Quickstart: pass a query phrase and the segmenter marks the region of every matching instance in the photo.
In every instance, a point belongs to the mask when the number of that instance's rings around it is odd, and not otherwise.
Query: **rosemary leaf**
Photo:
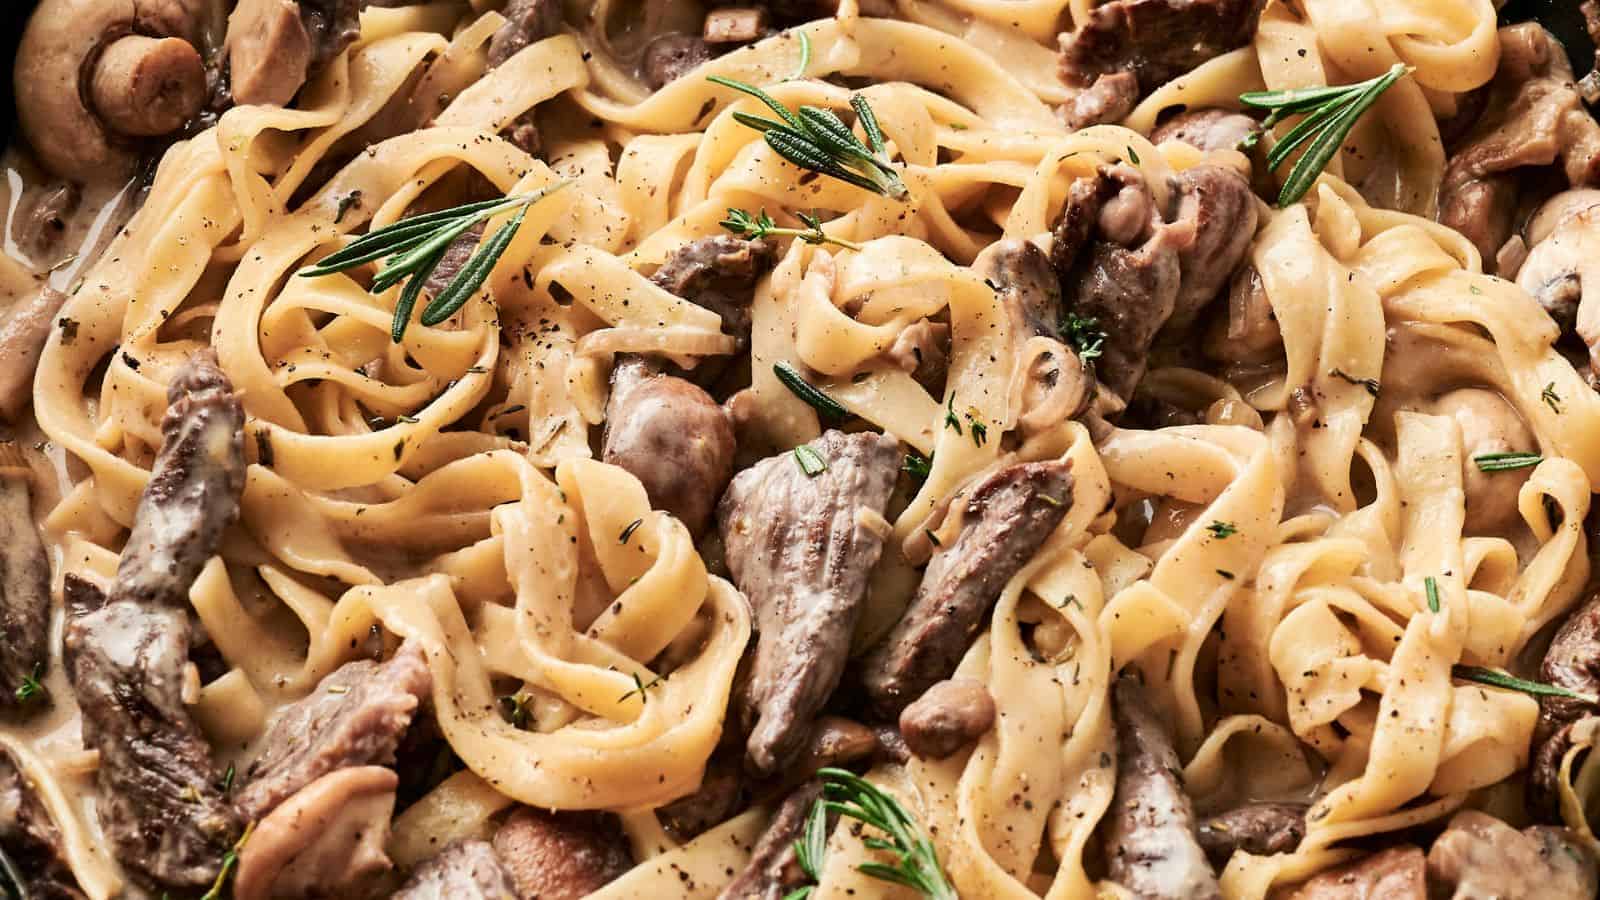
[[[781,361],[773,365],[774,373],[785,387],[813,408],[825,418],[836,420],[845,418],[849,413],[841,404],[811,384],[789,363]]]
[[[1574,691],[1558,686],[1523,679],[1494,669],[1459,664],[1452,667],[1452,677],[1493,687],[1518,691],[1535,696],[1559,697],[1593,705],[1600,705],[1600,697]]]
[[[1430,612],[1436,613],[1440,612],[1440,601],[1436,579],[1432,576],[1427,576],[1424,580],[1425,597]]]
[[[828,469],[827,461],[814,449],[808,445],[800,445],[795,448],[793,452],[799,466],[804,474],[808,477],[816,477]]]
[[[418,275],[411,278],[404,287],[398,299],[391,327],[392,343],[400,344],[408,325],[414,308],[427,281],[427,276]],[[438,257],[425,267],[430,271],[437,267]],[[441,259],[444,251],[440,251],[439,257]]]
[[[498,260],[509,246],[525,218],[527,207],[523,206],[511,220],[501,226],[479,252],[473,256],[446,288],[423,311],[421,319],[422,325],[431,326],[441,323],[457,312],[488,278]]]
[[[1508,471],[1537,466],[1543,461],[1543,457],[1538,453],[1526,452],[1506,452],[1502,453],[1479,454],[1473,457],[1473,461],[1481,471],[1486,472]]]

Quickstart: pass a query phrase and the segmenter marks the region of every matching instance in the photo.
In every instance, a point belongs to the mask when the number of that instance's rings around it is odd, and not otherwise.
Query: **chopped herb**
[[[640,697],[641,703],[646,703],[648,699],[647,691],[663,682],[663,676],[656,676],[650,682],[645,683],[636,671],[632,676],[635,683],[635,688],[620,696],[617,702],[624,702],[636,695]]]
[[[976,408],[969,408],[966,416],[970,435],[976,446],[981,447],[985,445],[987,438],[987,425],[978,417]]]
[[[942,543],[932,529],[924,528],[924,532],[927,537],[934,547],[943,547]]]
[[[623,529],[619,536],[619,544],[627,544],[630,538],[642,523],[642,517],[632,521]]]
[[[1452,667],[1452,677],[1499,688],[1518,691],[1535,696],[1544,696],[1565,698],[1591,705],[1600,705],[1600,697],[1545,683],[1527,680],[1493,669],[1459,664]]]
[[[826,471],[828,467],[824,458],[815,450],[808,445],[800,445],[795,448],[793,453],[803,473],[809,477],[815,477]]]
[[[1138,165],[1141,163],[1139,156],[1130,144],[1127,148],[1128,158],[1133,164]]]
[[[1351,384],[1364,387],[1369,394],[1374,397],[1379,396],[1381,386],[1379,381],[1374,378],[1363,378],[1352,375],[1338,368],[1333,368],[1329,374],[1339,378]]]
[[[1441,610],[1440,601],[1436,579],[1432,576],[1427,576],[1424,580],[1425,595],[1428,608],[1431,612],[1437,613]]]
[[[845,239],[829,236],[824,232],[821,221],[816,215],[801,212],[795,215],[808,227],[801,229],[779,227],[763,208],[755,217],[740,208],[728,207],[727,218],[720,222],[721,226],[734,234],[754,240],[769,237],[793,237],[812,245],[834,244],[852,250],[862,250],[862,245]]]
[[[515,728],[522,729],[526,727],[530,718],[530,713],[527,707],[529,696],[520,692],[512,695],[504,695],[499,698],[505,720]]]
[[[352,191],[340,198],[337,208],[334,224],[340,223],[350,208],[359,205],[362,195],[362,191],[358,189]]]
[[[773,365],[773,370],[781,383],[825,418],[836,420],[845,418],[848,414],[846,409],[834,399],[812,385],[789,363],[781,361]]]
[[[849,771],[830,767],[819,770],[818,775],[823,780],[824,796],[818,802],[829,812],[853,819],[882,833],[887,838],[869,837],[864,841],[868,847],[893,854],[893,864],[870,862],[858,864],[857,869],[868,877],[908,887],[933,900],[958,900],[958,894],[940,865],[936,849],[917,822],[899,801],[864,779]]]
[[[933,456],[923,457],[919,454],[913,452],[906,454],[902,468],[903,472],[915,479],[925,480],[930,476]]]
[[[1545,386],[1541,393],[1541,399],[1557,414],[1561,414],[1562,410],[1561,405],[1562,399],[1556,392],[1553,380]]]
[[[36,663],[30,675],[24,676],[22,684],[15,689],[14,694],[15,699],[18,704],[27,704],[43,700],[49,692],[42,683],[44,672],[43,663]]]
[[[1382,75],[1355,84],[1323,87],[1245,93],[1239,97],[1243,105],[1272,111],[1261,124],[1268,131],[1289,115],[1304,113],[1306,117],[1280,137],[1268,154],[1266,163],[1268,171],[1275,171],[1299,149],[1305,146],[1305,152],[1290,170],[1277,200],[1277,207],[1286,207],[1302,199],[1340,148],[1362,115],[1376,103],[1383,93],[1412,69],[1398,62]]]
[[[1075,313],[1068,313],[1062,321],[1062,334],[1083,363],[1089,363],[1103,355],[1104,345],[1107,338],[1106,332],[1100,328],[1098,318],[1081,316]]]
[[[1218,575],[1228,580],[1234,580],[1236,576],[1233,572],[1219,568],[1214,570]]]
[[[1218,539],[1225,539],[1237,533],[1237,528],[1234,523],[1217,520],[1210,523],[1206,528],[1212,535]]]
[[[944,423],[945,427],[953,429],[959,437],[963,433],[960,420],[953,408],[954,394],[953,391],[947,402],[947,410]]]
[[[1469,285],[1469,291],[1474,295],[1482,295],[1483,291],[1475,285]]]
[[[843,181],[868,191],[904,201],[909,199],[910,193],[889,159],[885,140],[874,114],[863,95],[854,94],[850,103],[867,138],[865,143],[831,110],[803,105],[792,111],[758,87],[716,74],[706,80],[756,97],[779,116],[779,121],[742,112],[733,112],[735,121],[762,133],[768,145],[780,156],[798,167]]]
[[[1514,470],[1536,466],[1542,462],[1543,458],[1540,454],[1529,452],[1507,452],[1475,455],[1473,460],[1482,472],[1496,472]]]
[[[237,864],[239,854],[253,833],[255,826],[255,822],[251,822],[246,826],[242,835],[229,851],[224,854],[221,867],[217,876],[210,889],[199,900],[221,900],[227,881]]]
[[[234,782],[236,774],[236,769],[235,765],[230,763],[219,785],[219,790],[224,794],[230,792]]]
[[[435,270],[451,244],[475,226],[496,215],[515,210],[515,215],[482,243],[444,289],[423,310],[420,320],[425,327],[440,324],[459,311],[483,284],[516,235],[530,207],[571,183],[565,180],[527,194],[475,202],[432,213],[411,216],[367,234],[299,272],[301,277],[318,277],[341,272],[383,259],[383,267],[373,279],[369,292],[377,294],[405,281],[391,327],[392,342],[400,344],[427,279]]]
[[[1085,609],[1075,594],[1068,594],[1059,605],[1059,608],[1065,609],[1069,606],[1074,606],[1081,610]]]

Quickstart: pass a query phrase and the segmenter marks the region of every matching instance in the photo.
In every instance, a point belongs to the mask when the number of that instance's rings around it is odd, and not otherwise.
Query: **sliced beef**
[[[944,759],[977,740],[993,726],[996,716],[996,705],[986,686],[980,681],[970,678],[952,678],[933,685],[902,711],[899,717],[899,729],[910,751],[918,757],[928,759]]]
[[[828,468],[809,477],[789,451],[764,460],[736,476],[719,504],[719,522],[732,579],[754,607],[759,634],[749,677],[743,688],[739,712],[747,737],[747,766],[758,775],[771,775],[791,763],[802,752],[812,722],[839,682],[871,573],[878,560],[888,528],[883,516],[901,464],[897,441],[885,434],[828,432],[808,445]]]
[[[0,420],[13,421],[31,403],[33,378],[52,328],[58,326],[56,315],[68,299],[67,295],[46,286],[41,288],[38,293],[8,309],[4,321],[0,323]],[[62,340],[76,339],[76,323],[62,319],[58,325],[63,329]]]
[[[35,900],[80,900],[84,897],[63,856],[60,832],[40,801],[34,788],[21,773],[8,754],[0,751],[0,851],[23,879],[29,897]]]
[[[1181,766],[1171,738],[1155,709],[1150,705],[1138,680],[1123,674],[1114,687],[1113,708],[1118,744],[1116,785],[1113,800],[1099,826],[1109,878],[1142,900],[1210,900],[1221,896],[1218,882],[1196,837],[1195,819],[1191,802],[1180,780]]]
[[[1523,23],[1500,30],[1501,61],[1484,111],[1468,136],[1447,162],[1440,195],[1440,221],[1470,237],[1481,253],[1486,269],[1492,270],[1499,250],[1511,236],[1517,207],[1518,180],[1507,175],[1523,168],[1561,164],[1568,183],[1575,187],[1600,183],[1600,126],[1587,111],[1573,81],[1571,66],[1559,42],[1536,23]]]
[[[651,362],[637,355],[621,355],[612,374],[612,393],[607,404],[602,460],[625,469],[642,481],[653,508],[663,509],[680,519],[697,539],[706,529],[717,500],[733,474],[736,438],[730,417],[705,390],[685,379],[660,373]]]
[[[229,17],[226,42],[231,96],[240,104],[288,105],[300,88],[359,37],[359,0],[241,0]]]
[[[1464,900],[1487,898],[1510,900],[1592,900],[1600,890],[1600,871],[1587,849],[1563,827],[1533,826],[1519,831],[1496,818],[1475,810],[1465,810],[1455,815],[1446,830],[1434,842],[1427,856],[1428,883],[1436,896]]]
[[[40,676],[49,663],[49,633],[51,604],[49,560],[33,518],[27,470],[6,470],[7,449],[0,446],[0,710],[17,705],[32,705],[37,701],[17,695],[29,678]]]
[[[239,855],[239,865],[233,888],[232,900],[268,900],[272,898],[333,898],[369,896],[372,884],[393,867],[383,848],[388,841],[399,779],[393,770],[377,766],[358,766],[335,770],[304,787],[260,820]]]
[[[494,851],[523,900],[578,900],[595,892],[630,869],[633,863],[628,841],[615,815],[608,813],[550,812],[524,807],[514,812],[497,830],[492,842]]]
[[[347,663],[323,679],[312,693],[284,710],[262,738],[260,755],[246,768],[237,796],[238,807],[249,819],[259,818],[305,786],[330,772],[350,766],[383,765],[390,762],[422,699],[431,691],[431,675],[419,645],[406,644],[386,663],[359,660]]]
[[[1064,517],[1073,497],[1069,461],[1058,460],[1013,464],[994,473],[967,491],[960,534],[932,556],[912,603],[881,644],[869,652],[862,665],[862,681],[878,715],[891,719],[936,683],[953,674],[967,648],[1006,584],[1030,561]],[[909,733],[906,741],[916,750]]]
[[[1204,308],[1218,297],[1244,259],[1253,240],[1258,220],[1257,201],[1244,177],[1232,168],[1203,164],[1184,171],[1178,177],[1180,196],[1174,225],[1181,229],[1192,229],[1193,239],[1179,252],[1180,284],[1173,312],[1164,328],[1167,334],[1181,338],[1185,336]]]
[[[510,0],[500,12],[508,20],[492,36],[488,50],[488,63],[490,68],[496,67],[524,48],[559,33],[563,24],[560,0]]]
[[[1140,96],[1140,89],[1137,77],[1131,72],[1116,72],[1101,76],[1090,86],[1076,92],[1058,111],[1063,123],[1071,130],[1079,130],[1098,124],[1115,124],[1126,118],[1136,106]]]
[[[814,805],[822,796],[822,783],[812,779],[804,783],[785,798],[753,848],[750,859],[743,871],[718,894],[718,900],[783,900],[793,891],[806,883],[807,877],[800,867],[795,845],[804,832],[807,819]]]
[[[1207,152],[1228,149],[1238,149],[1243,142],[1260,133],[1260,123],[1246,115],[1219,108],[1203,108],[1180,113],[1152,130],[1149,138],[1152,143],[1158,144],[1171,140],[1183,142]]]
[[[1150,346],[1176,310],[1182,284],[1181,254],[1196,240],[1193,225],[1173,226],[1164,222],[1140,173],[1128,166],[1114,166],[1070,189],[1068,203],[1054,229],[1051,257],[1060,277],[1066,313],[1082,320],[1093,319],[1107,337],[1095,370],[1099,380],[1126,402],[1144,373]]]
[[[656,809],[657,818],[674,838],[684,843],[731,818],[744,808],[748,798],[741,760],[742,750],[730,753],[726,745],[715,752],[709,760],[699,788],[693,793]]]
[[[1600,595],[1591,595],[1587,601],[1569,614],[1554,636],[1540,667],[1540,681],[1589,696],[1600,692]],[[1571,730],[1577,722],[1598,712],[1591,705],[1568,697],[1541,696],[1540,715],[1534,738],[1535,750],[1529,773],[1529,804],[1534,814],[1554,820],[1558,814],[1559,765],[1572,743]]]
[[[679,34],[665,34],[655,38],[646,46],[641,63],[643,77],[652,90],[658,90],[710,60],[712,56],[709,45],[699,36]]]
[[[1290,900],[1427,900],[1426,865],[1423,852],[1415,846],[1404,845],[1391,848],[1320,873],[1306,882],[1290,896]]]
[[[709,45],[733,44],[737,45],[750,43],[759,39],[767,32],[767,9],[757,6],[741,6],[713,10],[706,15],[701,38]]]
[[[1136,77],[1141,94],[1147,94],[1163,84],[1224,53],[1248,44],[1253,38],[1264,0],[1114,0],[1094,7],[1079,28],[1061,35],[1060,76],[1070,86],[1089,89],[1098,79],[1130,72]]]
[[[652,282],[669,292],[718,314],[722,319],[724,332],[746,339],[750,332],[750,306],[757,283],[773,266],[776,256],[776,246],[767,240],[749,240],[727,235],[717,235],[694,240],[677,249],[651,276]]]
[[[183,671],[188,662],[190,637],[187,591],[207,559],[215,552],[225,527],[236,518],[245,470],[242,446],[243,410],[210,351],[194,356],[170,385],[160,448],[110,591],[104,596],[89,582],[69,575],[65,591],[71,616],[66,630],[64,660],[80,707],[85,745],[98,751],[98,816],[118,860],[140,881],[163,888],[192,889],[209,885],[241,828],[239,817],[218,788],[220,778],[208,745],[182,703]]]
[[[391,900],[521,900],[510,875],[499,860],[490,844],[484,841],[471,840],[454,843],[420,865],[398,891],[391,896]]]
[[[1260,856],[1295,852],[1305,835],[1307,804],[1282,802],[1252,802],[1209,817],[1200,823],[1198,838],[1201,846],[1215,867],[1220,870],[1236,850]]]

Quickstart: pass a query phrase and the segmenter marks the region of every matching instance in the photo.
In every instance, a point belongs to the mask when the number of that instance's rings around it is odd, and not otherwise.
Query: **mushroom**
[[[1485,454],[1537,451],[1537,445],[1531,433],[1514,408],[1496,392],[1479,388],[1461,388],[1444,393],[1433,402],[1433,413],[1456,419],[1463,438],[1463,481],[1465,493],[1465,531],[1470,534],[1494,534],[1516,520],[1520,490],[1531,469],[1485,472],[1473,461],[1474,457]]]
[[[57,314],[68,299],[67,295],[45,285],[35,295],[18,303],[6,311],[6,318],[0,326],[0,421],[14,421],[31,400],[33,377]],[[64,328],[70,331],[73,326],[67,323]]]
[[[14,66],[17,109],[22,131],[45,167],[67,179],[78,181],[131,175],[138,160],[137,140],[173,133],[202,109],[208,92],[205,64],[196,48],[205,0],[43,0],[32,16],[19,45]]]
[[[1532,294],[1564,331],[1573,331],[1590,349],[1590,369],[1600,374],[1600,206],[1587,190],[1560,193],[1540,209],[1530,221],[1527,236],[1530,247],[1517,275],[1517,284]]]
[[[398,778],[393,770],[379,766],[359,766],[335,770],[301,789],[260,820],[239,855],[239,868],[232,895],[238,900],[265,900],[273,896],[322,896],[321,891],[353,887],[393,866],[383,851],[388,838]],[[336,890],[327,895],[345,895]]]

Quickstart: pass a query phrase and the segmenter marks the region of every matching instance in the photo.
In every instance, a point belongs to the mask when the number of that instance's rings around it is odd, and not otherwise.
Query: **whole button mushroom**
[[[66,180],[84,181],[131,176],[139,159],[138,141],[175,132],[201,110],[207,95],[205,62],[196,48],[205,0],[43,0],[32,16],[20,42],[13,68],[18,117],[23,133],[43,166]]]

